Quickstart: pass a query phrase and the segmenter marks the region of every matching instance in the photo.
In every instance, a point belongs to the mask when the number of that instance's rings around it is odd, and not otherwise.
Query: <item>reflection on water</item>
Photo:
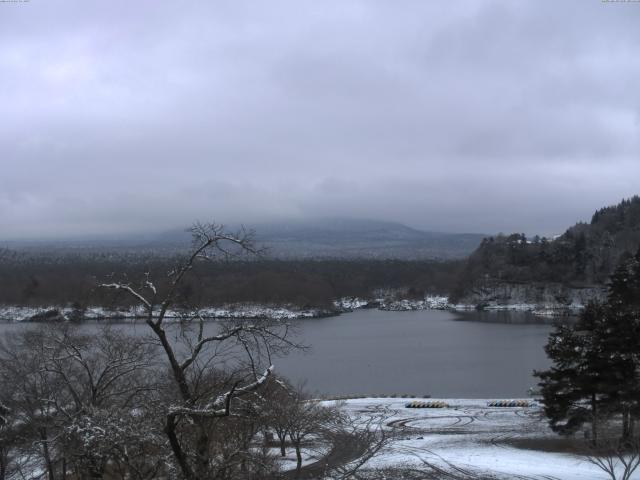
[[[513,311],[485,310],[483,311],[467,311],[457,312],[457,320],[462,321],[470,321],[492,323],[523,324],[554,325],[558,323],[574,323],[577,317],[571,316],[545,316],[535,315],[530,311]]]

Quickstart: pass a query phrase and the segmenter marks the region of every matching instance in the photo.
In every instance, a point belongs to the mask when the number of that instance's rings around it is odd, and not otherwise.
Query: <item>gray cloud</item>
[[[455,2],[389,1],[159,2],[32,0],[26,3],[0,3],[0,234],[1,238],[154,230],[190,223],[195,218],[214,218],[229,222],[321,216],[356,216],[397,220],[429,230],[552,233],[590,215],[597,208],[638,192],[640,173],[640,64],[636,61],[640,45],[640,4],[575,1],[551,2],[467,1]]]

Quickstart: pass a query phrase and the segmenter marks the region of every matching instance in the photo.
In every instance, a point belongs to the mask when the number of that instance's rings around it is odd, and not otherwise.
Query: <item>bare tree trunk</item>
[[[55,480],[54,470],[52,461],[50,456],[49,445],[47,436],[47,432],[45,428],[40,428],[39,431],[42,446],[43,450],[43,455],[45,462],[48,474],[49,480]]]
[[[0,480],[5,480],[7,471],[8,463],[8,449],[4,448],[0,448]]]
[[[592,409],[592,420],[591,424],[592,430],[592,439],[593,445],[595,448],[598,444],[598,409],[596,395],[594,392],[591,399]]]
[[[280,447],[280,451],[281,457],[285,457],[286,455],[286,435],[287,434],[283,435],[278,434],[278,436]]]
[[[197,453],[197,467],[198,477],[203,478],[207,478],[209,473],[209,457],[208,453],[209,443],[209,437],[206,431],[206,426],[202,425],[204,426],[200,426],[197,441],[196,451]]]
[[[267,456],[269,449],[269,441],[268,436],[269,434],[267,430],[264,430],[263,433],[262,452],[263,456]]]
[[[292,437],[291,439],[294,445],[296,454],[297,461],[296,468],[296,478],[298,478],[301,471],[302,465],[301,444],[300,440],[297,440]]]
[[[181,447],[179,440],[176,434],[176,418],[172,415],[168,415],[166,421],[165,429],[164,429],[169,441],[172,451],[183,475],[188,480],[197,480],[196,476],[191,469],[185,454]]]
[[[623,410],[623,433],[622,437],[623,441],[628,441],[632,439],[634,434],[635,420],[630,405],[624,405]]]
[[[183,400],[191,400],[191,395],[187,380],[183,370],[180,366],[173,349],[167,338],[166,333],[161,327],[153,323],[150,319],[147,323],[151,328],[158,338],[169,362],[175,380],[178,385]]]
[[[103,479],[104,475],[104,467],[96,464],[93,461],[89,469],[89,478],[94,479]]]
[[[247,465],[247,457],[246,453],[248,452],[250,447],[250,443],[253,433],[249,435],[245,435],[243,439],[242,445],[242,449],[244,453],[241,458],[240,465],[240,471],[245,474],[248,470]],[[253,432],[254,430],[254,425],[250,423],[250,431]]]
[[[622,438],[623,440],[627,440],[629,439],[630,431],[630,427],[629,423],[630,419],[630,413],[628,407],[624,406],[623,406],[622,417],[622,426],[623,430],[622,433]]]

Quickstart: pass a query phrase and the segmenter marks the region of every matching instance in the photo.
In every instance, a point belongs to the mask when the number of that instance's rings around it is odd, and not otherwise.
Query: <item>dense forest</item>
[[[244,260],[198,263],[189,279],[181,286],[180,300],[193,306],[209,306],[230,303],[252,302],[270,304],[291,304],[301,307],[327,307],[336,298],[349,296],[372,297],[378,289],[403,289],[407,296],[422,297],[426,291],[437,293],[451,289],[455,285],[462,261],[441,262],[432,260],[416,261],[394,260],[309,260],[289,261],[249,258]],[[163,280],[180,259],[175,257],[98,254],[92,256],[29,254],[6,250],[0,252],[0,305],[76,305],[83,307],[91,305],[114,306],[128,305],[129,299],[98,287],[101,282],[122,281],[140,282],[148,271],[161,288]]]
[[[454,297],[461,297],[472,285],[482,282],[528,283],[532,282],[549,283],[558,283],[570,286],[598,285],[606,282],[623,255],[635,253],[640,245],[640,197],[635,196],[616,205],[603,208],[595,212],[590,223],[578,223],[554,240],[538,237],[528,238],[523,234],[500,235],[484,239],[479,247],[469,258],[459,277],[459,281],[454,291]]]

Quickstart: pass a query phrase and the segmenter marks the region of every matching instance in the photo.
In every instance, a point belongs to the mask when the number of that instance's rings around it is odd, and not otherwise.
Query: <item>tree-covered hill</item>
[[[577,223],[556,239],[535,237],[527,239],[524,234],[501,235],[486,238],[468,259],[453,297],[462,298],[479,284],[498,283],[553,283],[573,287],[581,287],[605,284],[623,255],[635,253],[640,245],[640,196],[635,196],[616,205],[603,208],[595,212],[590,223]]]
[[[422,298],[425,292],[437,294],[450,291],[455,284],[463,261],[407,260],[293,260],[247,259],[238,261],[202,262],[195,267],[179,293],[180,301],[197,306],[217,306],[231,303],[290,304],[301,307],[330,307],[335,298],[345,297],[375,298],[378,290],[406,290],[410,298]],[[129,297],[98,287],[100,283],[115,281],[137,281],[150,271],[158,288],[167,287],[167,272],[173,270],[181,257],[123,254],[74,255],[70,253],[60,254],[36,254],[0,249],[0,305],[26,306],[77,305],[81,307],[100,306],[111,308],[131,305]]]

